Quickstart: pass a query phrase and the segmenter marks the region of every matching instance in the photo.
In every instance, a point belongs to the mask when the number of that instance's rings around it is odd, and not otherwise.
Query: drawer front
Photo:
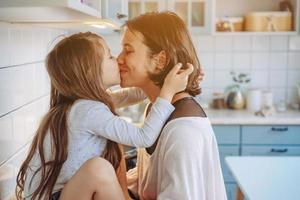
[[[236,200],[237,186],[236,184],[230,183],[226,183],[225,185],[226,189],[227,197],[228,200]]]
[[[213,128],[218,144],[239,144],[240,138],[240,127],[238,126],[233,126],[227,125],[229,126],[223,125],[214,125]]]
[[[235,180],[232,175],[225,161],[225,157],[228,156],[238,156],[239,154],[239,147],[237,146],[221,146],[223,145],[219,146],[220,161],[221,163],[222,171],[225,183],[226,182],[235,182]]]
[[[242,126],[242,144],[300,144],[300,126]]]
[[[244,145],[246,146],[242,146],[242,155],[250,156],[253,155],[272,156],[300,156],[300,146],[296,146],[278,145],[266,145],[260,146]]]

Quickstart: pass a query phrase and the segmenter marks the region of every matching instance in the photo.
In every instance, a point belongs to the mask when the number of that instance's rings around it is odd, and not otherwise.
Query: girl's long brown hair
[[[106,92],[102,80],[102,72],[101,67],[104,53],[104,49],[101,43],[102,38],[95,34],[88,32],[72,35],[60,41],[48,55],[46,61],[46,66],[51,82],[50,106],[50,110],[44,117],[38,129],[31,145],[29,153],[23,163],[17,176],[17,180],[16,195],[18,200],[24,199],[23,192],[26,175],[29,168],[29,164],[35,154],[38,153],[41,164],[40,168],[34,173],[34,177],[39,172],[41,173],[40,182],[38,186],[30,198],[34,200],[37,199],[51,199],[51,194],[61,169],[68,156],[67,150],[68,144],[68,137],[67,114],[74,102],[79,99],[86,99],[100,101],[106,104],[115,115],[114,107],[110,97]],[[106,148],[102,156],[106,159],[117,169],[121,159],[121,152],[117,143],[108,140]],[[50,134],[52,151],[50,160],[46,158],[44,147],[44,141],[47,134]]]

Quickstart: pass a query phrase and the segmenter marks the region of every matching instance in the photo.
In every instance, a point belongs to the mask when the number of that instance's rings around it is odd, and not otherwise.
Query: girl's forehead
[[[99,42],[103,47],[106,53],[107,52],[110,50],[107,44],[104,39],[100,39],[98,40]]]

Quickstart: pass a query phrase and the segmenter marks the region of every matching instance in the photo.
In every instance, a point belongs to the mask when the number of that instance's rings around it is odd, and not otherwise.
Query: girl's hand
[[[175,93],[185,90],[188,82],[188,78],[191,73],[193,72],[194,68],[192,64],[188,63],[187,66],[188,68],[183,70],[181,69],[182,65],[181,63],[177,63],[168,74],[166,77],[159,96],[171,102],[172,99]]]

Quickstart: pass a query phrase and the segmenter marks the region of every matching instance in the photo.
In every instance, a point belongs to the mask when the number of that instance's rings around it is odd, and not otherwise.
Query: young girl
[[[109,49],[103,39],[95,34],[89,32],[75,34],[60,41],[47,56],[46,65],[51,81],[50,109],[43,119],[34,138],[28,155],[21,167],[17,177],[17,186],[16,191],[18,199],[88,199],[124,199],[122,191],[115,172],[120,165],[122,153],[117,143],[138,147],[149,147],[154,143],[160,132],[162,127],[174,108],[170,102],[174,94],[185,89],[188,77],[194,68],[190,65],[187,70],[181,71],[179,64],[168,75],[157,99],[142,128],[138,128],[116,116],[114,103],[124,106],[124,101],[135,102],[145,97],[137,90],[127,90],[111,96],[107,93],[106,89],[120,82],[119,71],[116,59],[111,56]]]

